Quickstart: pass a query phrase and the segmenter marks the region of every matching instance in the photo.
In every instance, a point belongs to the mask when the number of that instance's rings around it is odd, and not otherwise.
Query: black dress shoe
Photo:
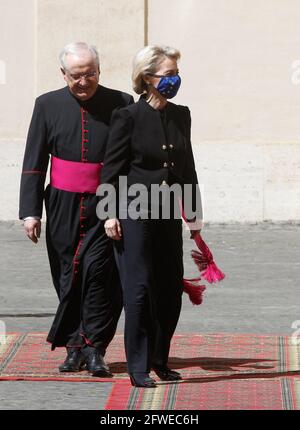
[[[180,373],[170,369],[166,366],[153,366],[153,369],[154,371],[161,380],[166,381],[173,381],[180,380],[182,379]]]
[[[129,375],[130,377],[131,385],[137,387],[149,388],[153,388],[157,387],[155,380],[148,376],[150,375],[146,373],[133,373]]]
[[[94,347],[89,346],[85,346],[84,349],[86,368],[93,376],[106,377],[111,377],[113,376],[111,372],[110,373],[109,368],[105,362],[104,357],[103,357],[98,349]]]
[[[78,372],[84,368],[85,362],[84,357],[82,353],[81,348],[67,348],[67,356],[64,362],[64,363],[59,366],[59,371],[62,372]]]

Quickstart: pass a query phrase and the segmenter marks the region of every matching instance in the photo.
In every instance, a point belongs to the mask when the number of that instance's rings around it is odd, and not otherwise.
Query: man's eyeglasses
[[[68,72],[66,72],[70,78],[74,81],[78,82],[83,78],[88,79],[86,80],[96,77],[96,76],[98,72],[96,71],[92,71],[94,72],[90,72],[83,74],[72,74]]]

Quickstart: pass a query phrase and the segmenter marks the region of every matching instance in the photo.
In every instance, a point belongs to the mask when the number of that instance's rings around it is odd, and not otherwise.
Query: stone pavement
[[[219,284],[207,285],[203,305],[193,306],[184,294],[183,307],[177,333],[197,332],[202,333],[230,332],[245,333],[271,333],[293,335],[292,323],[300,319],[300,300],[299,287],[300,265],[300,224],[282,224],[262,223],[250,225],[228,224],[207,225],[203,231],[203,238],[211,248],[218,266],[226,273],[226,279]],[[48,331],[57,305],[57,299],[51,281],[45,246],[44,231],[38,246],[31,243],[24,235],[21,224],[17,222],[0,222],[0,320],[5,323],[7,332]],[[9,409],[103,409],[110,391],[112,383],[21,382],[0,381],[0,410]],[[197,275],[196,268],[188,252],[196,246],[184,230],[185,277],[193,277]],[[118,333],[123,331],[123,315],[118,326]]]

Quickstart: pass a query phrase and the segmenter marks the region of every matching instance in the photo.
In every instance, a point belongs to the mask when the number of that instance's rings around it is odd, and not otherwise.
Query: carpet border
[[[123,379],[125,378],[106,378],[92,377],[92,375],[89,379],[88,377],[84,378],[74,377],[33,377],[5,376],[0,376],[0,381],[18,381],[41,382],[94,382],[92,383],[100,382],[104,382],[113,383],[117,382],[119,383],[125,380]]]

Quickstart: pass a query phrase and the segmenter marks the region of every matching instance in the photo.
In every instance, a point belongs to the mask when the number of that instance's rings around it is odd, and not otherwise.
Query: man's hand
[[[24,222],[24,228],[27,235],[29,239],[33,241],[34,243],[38,243],[38,239],[40,238],[41,230],[41,220],[33,219],[29,219],[25,221]]]
[[[107,236],[114,240],[121,240],[122,234],[122,232],[120,223],[118,219],[108,219],[107,221],[106,219],[104,226]]]

